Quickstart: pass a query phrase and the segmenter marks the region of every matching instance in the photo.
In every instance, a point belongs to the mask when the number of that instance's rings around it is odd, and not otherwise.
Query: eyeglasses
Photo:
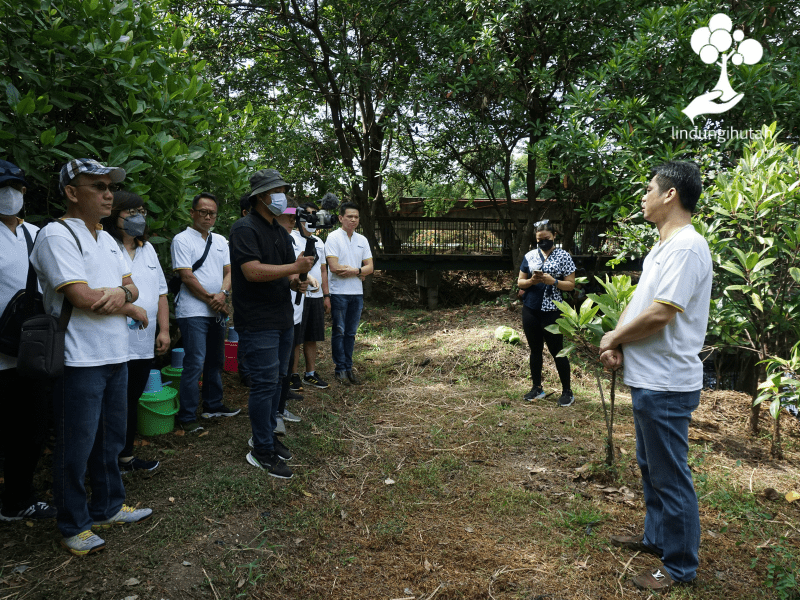
[[[198,213],[201,217],[205,218],[208,217],[213,218],[211,219],[216,218],[216,217],[218,213],[214,211],[203,209],[195,210],[197,209],[191,209],[195,212]]]
[[[131,209],[122,210],[120,213],[121,216],[130,216],[132,217],[137,215],[147,216],[147,210],[143,208],[129,208]]]
[[[534,227],[537,227],[541,225],[545,225],[549,223],[550,222],[549,219],[545,219],[534,223]]]
[[[5,175],[19,176],[24,174],[23,170],[19,168],[12,168],[0,167],[0,176]]]
[[[68,184],[72,187],[92,187],[97,191],[103,193],[107,191],[113,193],[119,190],[121,188],[116,184],[107,184],[103,182],[98,181],[90,184]]]

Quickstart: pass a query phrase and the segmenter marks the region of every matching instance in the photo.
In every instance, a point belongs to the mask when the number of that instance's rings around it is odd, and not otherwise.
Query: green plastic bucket
[[[173,388],[180,393],[180,387],[182,372],[183,368],[175,368],[171,366],[166,366],[161,371],[163,380],[168,383],[169,387]]]
[[[174,427],[175,416],[179,409],[178,394],[176,390],[171,387],[164,387],[160,392],[143,394],[139,400],[138,411],[138,431],[140,435],[145,436],[159,435],[171,432]]]

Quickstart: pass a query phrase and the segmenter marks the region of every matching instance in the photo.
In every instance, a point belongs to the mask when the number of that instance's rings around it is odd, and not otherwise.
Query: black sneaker
[[[298,373],[292,373],[290,379],[290,385],[289,387],[291,391],[298,392],[303,390],[303,389],[300,377]]]
[[[290,389],[287,396],[287,400],[302,400],[305,398],[300,394],[295,392]]]
[[[293,456],[289,450],[280,440],[277,436],[273,436],[273,447],[276,454],[280,459],[287,462],[291,460]]]
[[[246,458],[247,462],[254,466],[267,471],[269,475],[277,478],[286,479],[292,479],[293,473],[285,463],[274,453],[268,457],[257,456],[254,451],[250,451]]]
[[[545,392],[541,386],[534,386],[530,391],[523,396],[523,400],[531,401],[540,400],[546,396]]]
[[[217,417],[231,417],[235,416],[240,413],[241,409],[233,410],[229,408],[224,405],[220,405],[222,406],[216,411],[210,412],[202,412],[200,416],[206,419]]]
[[[183,423],[179,423],[180,428],[187,433],[198,433],[204,429],[196,420],[191,422]]]
[[[346,376],[352,385],[361,385],[362,381],[352,370],[348,370],[347,372],[346,370]]]
[[[320,389],[324,389],[330,386],[329,384],[323,380],[314,372],[303,377],[302,381],[306,384]]]
[[[343,385],[347,386],[351,385],[350,379],[348,377],[346,373],[347,372],[336,372],[335,375],[335,380],[342,384]]]
[[[57,509],[44,502],[35,502],[25,509],[12,513],[7,513],[5,509],[0,511],[0,520],[8,522],[29,519],[48,519],[57,517]]]
[[[153,471],[160,465],[159,461],[150,461],[142,460],[134,456],[130,461],[126,462],[119,460],[118,462],[120,470],[123,475],[129,473],[136,471]]]
[[[574,394],[570,391],[565,391],[560,397],[558,403],[560,407],[567,407],[571,406],[574,402]]]

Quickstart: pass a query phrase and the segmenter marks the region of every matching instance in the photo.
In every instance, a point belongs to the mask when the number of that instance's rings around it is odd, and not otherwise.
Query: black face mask
[[[550,239],[544,239],[546,240],[542,240],[537,243],[538,248],[542,250],[543,251],[549,251],[554,245],[554,240]]]

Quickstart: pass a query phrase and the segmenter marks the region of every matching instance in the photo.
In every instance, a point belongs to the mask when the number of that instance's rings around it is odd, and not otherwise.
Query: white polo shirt
[[[655,302],[669,304],[679,311],[665,328],[643,339],[623,345],[624,363],[624,381],[628,386],[657,391],[688,392],[702,389],[703,369],[699,355],[704,343],[708,321],[713,272],[712,260],[706,240],[696,232],[692,225],[687,225],[665,242],[657,244],[645,258],[641,277],[627,311],[623,325],[631,321]]]
[[[315,242],[316,251],[318,259],[314,264],[308,274],[312,277],[319,283],[319,287],[314,289],[309,288],[306,294],[308,298],[323,298],[321,266],[326,264],[325,247],[321,239],[317,236],[311,235]],[[301,246],[304,251],[306,240],[299,231],[295,229],[291,235],[295,241],[296,247]]]
[[[129,360],[149,359],[154,357],[155,337],[159,297],[168,293],[167,283],[154,247],[148,242],[141,246],[137,246],[132,260],[122,244],[117,242],[125,260],[132,279],[139,292],[138,299],[133,303],[144,309],[148,317],[148,327],[144,330],[129,330]]]
[[[366,237],[356,232],[350,236],[340,227],[328,235],[325,245],[325,257],[336,257],[340,265],[345,265],[356,268],[362,267],[363,261],[373,257]],[[343,278],[336,275],[331,271],[329,275],[329,288],[331,294],[354,295],[363,295],[363,286],[360,277],[351,277]]]
[[[57,223],[52,223],[43,228],[38,237],[30,260],[36,270],[43,291],[45,311],[56,317],[60,315],[65,295],[60,291],[64,286],[74,283],[85,283],[92,289],[103,287],[118,287],[130,273],[116,240],[106,232],[98,228],[96,241],[82,219],[70,218],[64,220],[81,242],[82,255],[73,237],[65,227]],[[125,315],[101,315],[74,307],[66,333],[65,365],[73,367],[87,367],[128,362],[128,331]]]
[[[193,273],[206,291],[210,293],[218,293],[222,290],[223,276],[223,267],[230,264],[230,254],[227,239],[218,234],[209,233],[212,237],[212,243],[207,256],[200,268]],[[173,239],[171,247],[172,265],[173,271],[184,269],[191,269],[193,264],[202,257],[207,241],[202,237],[201,233],[190,226],[184,231],[176,235]],[[199,317],[215,317],[216,313],[210,309],[206,303],[195,296],[182,283],[176,303],[175,314],[176,318]]]
[[[0,314],[2,314],[11,298],[20,290],[25,288],[27,282],[28,266],[28,248],[23,228],[27,230],[33,241],[39,228],[18,219],[18,225],[14,233],[4,224],[0,223]],[[17,364],[17,358],[0,353],[0,370],[15,368]]]

